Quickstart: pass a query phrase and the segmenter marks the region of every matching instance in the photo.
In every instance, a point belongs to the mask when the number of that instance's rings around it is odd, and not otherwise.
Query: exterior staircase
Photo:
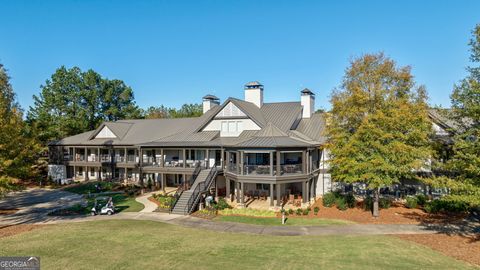
[[[214,166],[213,168],[202,170],[199,172],[193,184],[189,190],[183,191],[172,209],[171,213],[176,214],[183,215],[187,215],[193,212],[196,208],[201,199],[203,193],[207,192],[212,184],[217,175],[217,168]]]

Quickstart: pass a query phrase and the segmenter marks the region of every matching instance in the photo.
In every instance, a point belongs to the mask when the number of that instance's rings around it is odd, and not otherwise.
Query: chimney
[[[315,107],[315,94],[312,92],[307,88],[306,88],[301,91],[301,104],[303,108],[302,113],[302,118],[310,118],[313,113],[314,113]]]
[[[219,98],[213,95],[207,95],[203,97],[203,112],[204,114],[210,110],[211,109],[218,105],[219,105]]]
[[[263,85],[257,81],[246,83],[244,88],[245,90],[245,101],[250,102],[254,104],[259,108],[263,106]]]

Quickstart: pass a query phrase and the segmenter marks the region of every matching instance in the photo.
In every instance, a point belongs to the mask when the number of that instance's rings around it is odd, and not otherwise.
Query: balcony
[[[281,168],[281,174],[302,174],[303,172],[303,164],[285,164],[280,166]]]
[[[270,175],[270,170],[271,166],[269,165],[244,165],[243,175]]]
[[[101,155],[100,158],[100,162],[111,162],[111,156],[109,155]]]

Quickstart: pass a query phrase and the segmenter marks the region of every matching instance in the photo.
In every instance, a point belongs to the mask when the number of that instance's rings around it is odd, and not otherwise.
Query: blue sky
[[[402,65],[411,65],[418,84],[425,84],[430,94],[430,103],[449,106],[449,97],[453,84],[465,76],[469,53],[467,44],[474,26],[480,22],[480,1],[73,1],[2,1],[0,3],[0,61],[8,70],[20,103],[26,110],[32,103],[32,95],[39,93],[41,86],[59,66],[78,66],[84,70],[93,69],[108,78],[122,79],[134,89],[136,100],[141,107],[156,105],[179,106],[184,103],[200,102],[205,93],[215,94],[223,100],[230,96],[243,98],[243,84],[256,79],[265,84],[265,102],[299,100],[299,91],[306,86],[317,94],[317,108],[329,108],[328,101],[331,90],[340,84],[350,58],[366,53],[382,51]]]

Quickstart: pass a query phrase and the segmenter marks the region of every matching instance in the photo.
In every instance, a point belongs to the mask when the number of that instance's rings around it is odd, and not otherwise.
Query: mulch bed
[[[426,246],[446,255],[480,266],[480,234],[467,236],[440,234],[429,234],[427,235],[396,235],[397,238],[410,241]]]
[[[160,202],[156,200],[156,199],[152,197],[148,197],[148,200],[154,203],[158,206],[160,206]]]
[[[380,215],[378,218],[374,218],[371,212],[363,209],[360,204],[353,208],[342,211],[338,209],[334,206],[329,208],[323,206],[321,198],[315,202],[311,209],[318,207],[320,209],[316,217],[312,210],[307,217],[312,218],[317,217],[331,219],[340,219],[347,220],[362,224],[420,224],[424,223],[433,224],[437,224],[461,222],[466,216],[466,214],[429,214],[420,209],[409,209],[400,204],[394,204],[389,209],[380,209]]]
[[[0,238],[5,237],[7,237],[26,232],[36,229],[40,228],[43,226],[47,226],[45,225],[40,225],[26,224],[23,224],[19,225],[15,225],[0,227]]]

